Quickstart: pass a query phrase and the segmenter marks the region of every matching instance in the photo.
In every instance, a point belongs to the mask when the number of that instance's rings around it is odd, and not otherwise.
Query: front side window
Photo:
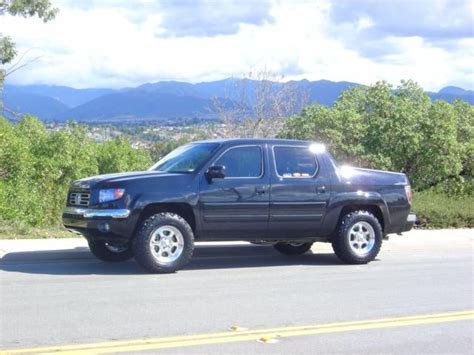
[[[256,146],[247,146],[243,147],[238,147],[232,148],[225,152],[213,165],[224,166],[225,168],[225,177],[242,177],[246,178],[253,177],[260,177],[262,174],[262,151],[260,147]]]
[[[180,147],[174,150],[159,161],[153,166],[149,170],[161,171],[175,173],[189,173],[193,172],[201,166],[207,159],[211,157],[212,153],[218,148],[219,144],[217,143],[200,143],[196,144],[191,144]]]
[[[284,177],[311,177],[317,172],[317,165],[314,153],[307,147],[297,147],[275,146],[273,150],[275,159],[276,169],[279,176]]]

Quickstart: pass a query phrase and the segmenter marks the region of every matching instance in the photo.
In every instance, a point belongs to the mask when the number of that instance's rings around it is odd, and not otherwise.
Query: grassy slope
[[[62,227],[41,227],[43,228],[30,227],[23,224],[12,222],[0,221],[0,239],[34,239],[57,238],[67,238],[80,237],[75,234],[68,231]]]
[[[474,228],[474,196],[454,198],[445,196],[447,195],[431,192],[420,192],[414,194],[413,209],[417,215],[420,221],[420,227],[432,229],[439,228]]]

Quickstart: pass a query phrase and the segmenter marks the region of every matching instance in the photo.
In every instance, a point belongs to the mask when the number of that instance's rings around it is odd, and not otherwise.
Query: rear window
[[[317,170],[317,162],[314,153],[310,151],[308,147],[275,146],[273,149],[277,173],[280,177],[297,178],[308,178],[313,176]]]

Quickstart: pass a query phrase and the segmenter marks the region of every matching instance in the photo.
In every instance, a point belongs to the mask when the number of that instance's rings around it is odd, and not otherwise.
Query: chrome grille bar
[[[69,197],[69,204],[75,206],[89,206],[90,198],[90,193],[88,192],[70,192]]]

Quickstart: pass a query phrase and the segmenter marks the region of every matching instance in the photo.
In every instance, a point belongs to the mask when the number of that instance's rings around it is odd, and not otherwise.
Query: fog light
[[[104,232],[105,233],[110,231],[110,225],[107,223],[102,223],[98,225],[98,229],[100,232]]]

